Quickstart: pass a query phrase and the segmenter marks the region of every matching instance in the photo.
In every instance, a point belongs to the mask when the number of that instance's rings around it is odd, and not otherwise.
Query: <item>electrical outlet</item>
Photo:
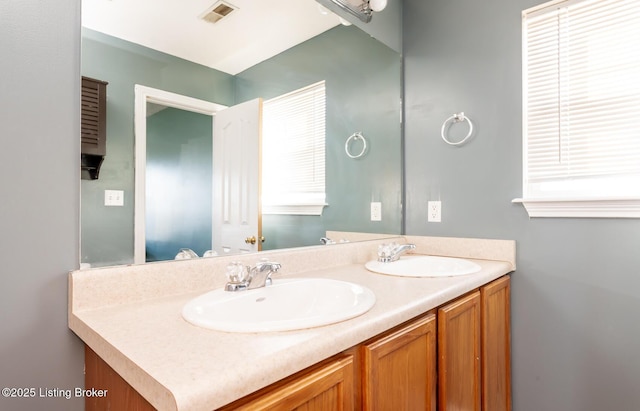
[[[104,195],[105,195],[104,200],[104,206],[124,206],[124,192],[121,190],[105,190]]]
[[[382,217],[381,202],[371,202],[370,207],[370,217],[371,221],[381,221]]]
[[[428,201],[428,222],[441,222],[441,201]]]

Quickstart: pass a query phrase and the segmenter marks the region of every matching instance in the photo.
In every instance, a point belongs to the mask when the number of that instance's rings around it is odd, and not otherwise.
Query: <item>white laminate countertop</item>
[[[358,317],[331,325],[297,331],[249,334],[218,332],[188,324],[181,316],[182,307],[191,299],[209,290],[203,290],[102,306],[86,307],[74,302],[74,274],[81,278],[83,274],[72,273],[70,279],[70,303],[69,326],[78,336],[154,406],[160,410],[213,410],[353,346],[514,270],[514,261],[495,261],[471,259],[483,268],[479,273],[455,277],[435,278],[409,278],[381,275],[367,271],[362,263],[348,264],[308,271],[286,277],[307,277],[330,278],[357,283],[369,288],[376,294],[376,303],[370,311]]]

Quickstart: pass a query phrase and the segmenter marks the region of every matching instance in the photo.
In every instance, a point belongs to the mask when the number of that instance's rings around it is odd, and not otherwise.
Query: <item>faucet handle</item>
[[[276,272],[281,268],[281,264],[276,262],[272,262],[265,258],[262,258],[253,268],[252,266],[249,270],[247,282],[247,289],[251,289],[263,287],[272,284],[271,275]]]
[[[388,258],[392,255],[395,244],[393,243],[389,244],[385,243],[383,243],[378,246],[378,257],[381,258]]]
[[[413,244],[400,244],[393,242],[389,244],[380,244],[378,248],[378,261],[385,263],[397,261],[400,257],[403,254],[410,250],[413,250],[417,247]]]
[[[276,262],[271,261],[266,258],[262,258],[256,265],[256,269],[259,271],[263,271],[268,269],[271,273],[276,272],[281,268],[281,264]]]
[[[248,275],[247,268],[240,262],[235,261],[228,264],[226,274],[228,281],[232,283],[242,283],[247,279]]]
[[[198,258],[198,255],[192,250],[188,248],[181,248],[177,254],[174,259],[176,260],[193,259]]]

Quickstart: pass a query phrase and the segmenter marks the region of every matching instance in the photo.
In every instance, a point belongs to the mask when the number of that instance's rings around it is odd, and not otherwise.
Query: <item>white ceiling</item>
[[[291,47],[315,36],[339,24],[338,17],[331,13],[324,15],[319,12],[318,3],[314,0],[224,0],[238,9],[214,25],[200,18],[218,0],[82,0],[82,25],[87,28],[151,48],[234,75]]]

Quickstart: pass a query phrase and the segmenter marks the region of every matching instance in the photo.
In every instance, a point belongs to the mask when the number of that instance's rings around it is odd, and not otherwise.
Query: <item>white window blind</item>
[[[591,200],[640,198],[640,0],[566,0],[552,2],[523,12],[524,199]]]
[[[326,102],[324,81],[306,87],[264,102],[263,109],[262,187],[262,196],[263,214],[301,214],[320,215],[325,202],[325,111]]]

